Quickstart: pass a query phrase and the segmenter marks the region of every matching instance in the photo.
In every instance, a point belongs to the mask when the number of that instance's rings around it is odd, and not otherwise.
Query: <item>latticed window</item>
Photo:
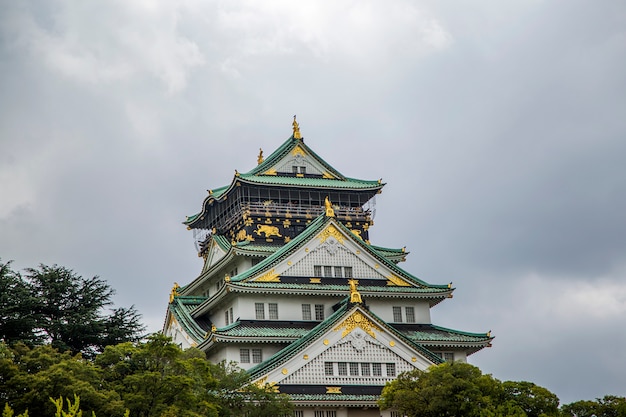
[[[446,362],[450,362],[454,361],[454,353],[452,352],[444,352],[443,354],[443,358]]]
[[[265,319],[264,308],[264,303],[255,303],[255,307],[256,319],[259,320],[263,320]]]
[[[324,363],[325,371],[325,375],[327,376],[331,376],[334,374],[333,363],[331,362],[326,362]]]
[[[342,278],[342,267],[338,266],[335,266],[334,269],[334,277]]]
[[[276,303],[269,303],[268,305],[269,319],[272,320],[277,320],[278,318],[278,304]]]
[[[346,376],[348,375],[347,368],[347,363],[345,362],[338,362],[338,375],[342,376]]]
[[[352,267],[344,267],[344,276],[347,278],[352,278],[353,276]]]
[[[386,368],[387,376],[390,377],[395,377],[396,375],[396,367],[395,363],[388,363],[386,364]]]
[[[381,363],[372,363],[372,375],[375,376],[382,376],[382,368]]]
[[[362,376],[370,376],[371,373],[370,368],[371,370],[370,364],[371,363],[361,363],[361,372]]]
[[[397,323],[403,322],[402,321],[402,311],[401,307],[398,307],[394,306],[393,309],[393,321]]]
[[[227,311],[225,311],[225,325],[229,325],[230,324],[229,317],[229,312]]]
[[[334,410],[327,410],[326,412],[326,416],[324,417],[337,417],[337,412]]]
[[[319,265],[315,265],[314,268],[314,276],[319,277],[323,276],[322,275],[322,266]]]
[[[332,277],[332,266],[324,266],[324,276],[327,277]]]
[[[311,320],[311,305],[309,304],[302,304],[302,320]]]
[[[415,314],[414,307],[406,307],[405,310],[406,322],[409,323],[415,323]]]
[[[316,304],[315,307],[315,319],[319,321],[324,320],[324,305],[322,304]]]
[[[252,349],[252,359],[253,363],[261,363],[262,361],[262,349],[256,348],[254,349]]]
[[[240,363],[250,363],[250,353],[249,349],[240,349]]]
[[[349,363],[350,375],[353,376],[358,376],[359,374],[359,364],[357,363]]]
[[[293,417],[304,417],[304,411],[302,410],[297,410],[293,412]]]

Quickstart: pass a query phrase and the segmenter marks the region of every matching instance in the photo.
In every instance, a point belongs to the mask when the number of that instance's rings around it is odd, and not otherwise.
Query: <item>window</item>
[[[250,353],[249,349],[240,349],[240,363],[250,363]]]
[[[326,362],[324,363],[325,369],[325,375],[328,376],[332,376],[334,371],[332,362]]]
[[[402,312],[401,307],[398,307],[394,306],[393,309],[393,321],[397,323],[403,322],[402,321]]]
[[[322,275],[322,266],[319,265],[315,265],[314,268],[314,276],[319,277],[323,276]]]
[[[269,319],[272,320],[278,320],[278,304],[276,303],[269,303],[268,305]]]
[[[300,173],[302,174],[306,174],[306,166],[302,166],[298,167],[300,168]]]
[[[229,318],[229,312],[227,311],[225,311],[225,324],[227,327],[230,323]]]
[[[320,320],[324,320],[324,305],[316,304],[315,307],[315,320],[322,321]]]
[[[309,304],[302,304],[302,320],[311,320],[311,305]]]
[[[297,410],[293,412],[293,417],[304,417],[304,411],[302,410]]]
[[[325,417],[337,417],[337,415],[336,411],[332,410],[327,410],[326,413]]]
[[[380,363],[372,363],[372,375],[375,376],[382,376],[382,367]]]
[[[233,310],[232,306],[229,310],[229,313],[230,323],[233,323],[234,322],[233,315]]]
[[[415,314],[414,307],[407,307],[405,308],[406,322],[409,323],[415,323]]]
[[[332,266],[324,266],[324,276],[327,277],[332,277]]]
[[[361,363],[361,375],[364,376],[370,376],[371,372],[370,371],[370,363]]]
[[[338,362],[338,375],[343,376],[347,376],[347,363],[345,362]]]
[[[444,352],[443,354],[443,358],[446,362],[450,362],[454,361],[454,353],[452,352]]]
[[[344,276],[347,278],[352,278],[353,276],[352,271],[352,267],[344,267]]]
[[[396,375],[396,368],[395,363],[388,363],[386,364],[386,368],[387,376],[390,377],[395,377]]]
[[[297,174],[298,172],[298,167],[296,166],[292,166],[292,172],[293,174]]]
[[[262,361],[262,349],[252,349],[252,362],[255,363],[261,363]]]
[[[334,269],[334,277],[339,278],[343,277],[342,276],[342,267],[339,266],[335,266]]]
[[[349,363],[350,375],[353,376],[358,376],[359,374],[359,364],[357,363]]]
[[[264,303],[255,303],[255,307],[256,319],[259,320],[263,320],[265,319],[264,308]]]

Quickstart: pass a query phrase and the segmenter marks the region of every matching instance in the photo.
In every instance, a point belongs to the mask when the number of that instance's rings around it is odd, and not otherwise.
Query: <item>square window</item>
[[[353,276],[352,271],[352,267],[344,267],[344,276],[347,278],[352,278]]]
[[[349,363],[350,375],[353,376],[358,376],[359,374],[359,364],[357,363]]]
[[[325,369],[325,375],[328,376],[332,376],[334,371],[332,362],[326,362],[324,363]]]
[[[405,308],[406,322],[409,323],[415,323],[415,314],[414,307],[407,307]]]
[[[335,266],[334,269],[334,277],[339,278],[343,277],[342,276],[342,267],[339,266]]]
[[[315,320],[322,321],[320,320],[324,320],[324,305],[315,304]]]
[[[388,363],[386,364],[386,368],[387,376],[390,377],[395,377],[396,375],[396,367],[395,363]]]
[[[261,363],[262,361],[262,349],[252,349],[252,359],[253,363]]]
[[[338,362],[338,375],[343,376],[347,376],[348,372],[347,371],[347,363],[345,362]]]
[[[263,320],[265,319],[264,308],[264,303],[255,303],[255,307],[256,319],[259,320]]]
[[[250,363],[250,353],[249,349],[240,349],[240,363]]]
[[[370,376],[371,373],[370,368],[370,363],[361,363],[361,375],[364,376]]]
[[[293,174],[297,174],[298,172],[298,166],[292,166],[292,172]]]
[[[269,319],[272,320],[278,320],[278,304],[276,303],[269,303],[268,305]]]
[[[397,323],[401,323],[402,321],[402,312],[401,307],[398,307],[394,306],[393,309],[393,321]]]
[[[382,368],[381,363],[372,363],[372,372],[373,376],[382,376]]]
[[[306,166],[300,166],[300,173],[302,174],[306,174]]]
[[[446,362],[450,362],[454,361],[454,353],[452,352],[444,352],[443,354],[443,358]]]
[[[321,277],[322,275],[322,266],[319,265],[315,265],[314,268],[314,276],[317,277]]]
[[[327,277],[332,277],[332,266],[324,266],[324,276]]]
[[[311,305],[309,304],[302,304],[302,320],[311,320]]]

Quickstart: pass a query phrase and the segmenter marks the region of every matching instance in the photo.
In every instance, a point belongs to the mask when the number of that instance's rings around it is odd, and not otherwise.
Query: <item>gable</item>
[[[209,247],[206,253],[204,266],[202,272],[204,272],[208,270],[225,256],[227,252],[218,245],[214,238],[212,239]]]
[[[383,327],[364,310],[357,305],[324,332],[310,339],[307,344],[303,343],[295,350],[286,354],[281,351],[267,361],[271,362],[274,358],[285,358],[282,362],[276,361],[272,369],[268,369],[266,373],[256,373],[252,370],[255,381],[281,385],[315,384],[336,385],[353,385],[357,384],[374,385],[382,385],[396,378],[399,373],[417,368],[424,370],[435,363],[409,344]],[[361,364],[369,364],[369,375],[364,375]],[[347,375],[341,374],[339,363],[346,364]],[[351,364],[358,364],[358,375],[351,369]],[[376,366],[381,368],[380,375],[375,370]],[[388,365],[394,371],[388,374]],[[332,367],[332,375],[328,374]]]
[[[324,267],[332,267],[334,276],[334,268],[339,267],[343,268],[348,267],[352,268],[351,276],[358,279],[377,279],[387,281],[387,285],[402,286],[413,286],[408,281],[398,276],[355,241],[358,238],[337,225],[334,221],[327,223],[324,227],[270,271],[253,278],[249,281],[270,281],[279,282],[279,276],[314,277],[321,275],[315,270],[316,266],[321,267],[324,275]],[[340,276],[345,277],[345,272]]]
[[[337,177],[328,172],[325,166],[316,158],[302,146],[298,144],[270,167],[260,174],[269,175],[292,174],[310,174],[319,175],[329,179],[337,179]]]

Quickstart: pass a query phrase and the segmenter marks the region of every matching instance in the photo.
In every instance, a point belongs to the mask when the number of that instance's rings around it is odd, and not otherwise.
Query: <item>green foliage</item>
[[[599,417],[626,417],[626,397],[622,397],[610,395],[607,395],[602,398],[599,398],[594,401],[583,400],[564,405],[562,408],[562,415],[569,417],[590,417],[594,416]]]
[[[501,382],[490,375],[485,375],[476,367],[465,363],[449,362],[429,368],[428,373],[417,370],[401,374],[396,380],[387,384],[383,390],[379,404],[382,409],[393,408],[410,417],[466,416],[470,417],[479,416],[497,417],[502,416],[530,416],[534,417],[545,416],[558,416],[558,398],[546,389],[527,382]]]
[[[104,309],[112,305],[111,298],[115,291],[105,282],[97,277],[86,279],[63,267],[40,265],[38,269],[28,268],[24,277],[10,269],[10,262],[4,264],[0,262],[0,338],[11,345],[21,342],[29,346],[47,343],[60,350],[80,353],[89,358],[102,351],[106,345],[139,340],[145,327],[140,323],[140,315],[133,307],[113,309],[110,315],[104,315]]]

